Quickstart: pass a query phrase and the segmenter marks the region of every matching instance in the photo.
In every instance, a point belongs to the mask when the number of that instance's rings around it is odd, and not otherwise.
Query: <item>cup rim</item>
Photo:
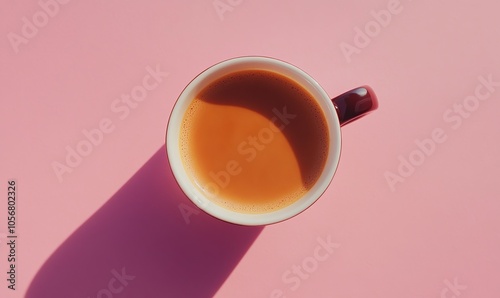
[[[167,155],[174,178],[185,195],[199,208],[210,215],[224,221],[235,224],[250,226],[257,226],[273,224],[289,219],[303,212],[316,202],[326,190],[331,182],[339,164],[342,138],[339,119],[331,98],[315,79],[298,67],[289,63],[275,58],[264,56],[241,56],[221,61],[203,70],[187,84],[177,98],[171,111],[167,125],[165,138]],[[277,72],[290,78],[302,86],[313,95],[323,112],[327,123],[329,139],[328,155],[322,172],[312,188],[298,200],[290,205],[272,212],[262,213],[240,213],[225,208],[213,202],[197,188],[191,180],[183,164],[179,147],[179,138],[180,126],[186,109],[199,91],[221,76],[237,71],[238,67],[242,69],[263,69]]]

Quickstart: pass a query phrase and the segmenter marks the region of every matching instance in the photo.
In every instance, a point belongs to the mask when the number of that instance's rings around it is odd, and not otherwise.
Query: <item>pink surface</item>
[[[0,13],[0,26],[3,37],[0,42],[0,137],[1,147],[0,160],[0,297],[331,297],[497,297],[500,290],[500,192],[496,184],[500,175],[499,111],[500,107],[500,50],[497,2],[381,0],[375,1],[245,1],[241,0],[191,1],[59,1],[43,0],[26,2],[6,1]],[[373,87],[379,98],[380,110],[343,128],[343,151],[339,169],[329,189],[314,206],[292,220],[263,228],[245,228],[228,225],[194,210],[172,180],[164,152],[164,133],[170,111],[178,94],[196,74],[218,61],[241,55],[269,55],[295,64],[316,78],[332,97],[364,83]],[[17,179],[16,291],[7,289],[7,180]],[[57,175],[52,165],[67,163],[65,155],[79,147],[87,156],[69,158],[69,168]],[[125,104],[131,95],[141,101]],[[92,146],[85,134],[94,136]]]

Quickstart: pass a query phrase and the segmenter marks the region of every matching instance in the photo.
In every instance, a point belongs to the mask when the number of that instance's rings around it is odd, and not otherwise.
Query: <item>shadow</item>
[[[281,129],[295,155],[299,168],[303,186],[307,189],[311,188],[320,176],[328,154],[328,131],[325,117],[319,105],[315,104],[315,99],[301,86],[282,75],[266,71],[251,70],[249,71],[242,71],[228,75],[219,79],[201,92],[198,97],[201,101],[217,105],[238,106],[256,112],[268,119]],[[198,134],[211,136],[215,133],[208,131]],[[209,117],[223,117],[214,112]],[[203,119],[203,123],[211,123],[210,119]],[[217,148],[222,145],[216,144]],[[243,117],[241,121],[246,121]]]
[[[176,183],[169,167],[165,147],[162,147],[115,195],[83,224],[52,254],[39,271],[31,283],[25,297],[29,298],[142,297],[212,297],[239,262],[264,227],[249,227],[234,225],[216,219],[197,209],[182,192]]]

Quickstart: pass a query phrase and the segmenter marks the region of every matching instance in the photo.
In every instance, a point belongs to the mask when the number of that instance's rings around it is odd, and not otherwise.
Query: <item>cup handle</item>
[[[378,100],[373,90],[368,86],[362,86],[346,92],[332,99],[333,104],[338,115],[340,122],[340,126],[344,125],[360,118],[370,113],[378,108]]]

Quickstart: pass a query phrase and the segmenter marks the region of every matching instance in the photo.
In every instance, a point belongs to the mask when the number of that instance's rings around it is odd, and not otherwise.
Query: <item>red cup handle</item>
[[[332,99],[334,105],[338,115],[340,121],[340,125],[342,126],[353,121],[358,119],[370,113],[378,108],[378,100],[373,90],[368,86],[362,86],[344,93]]]

